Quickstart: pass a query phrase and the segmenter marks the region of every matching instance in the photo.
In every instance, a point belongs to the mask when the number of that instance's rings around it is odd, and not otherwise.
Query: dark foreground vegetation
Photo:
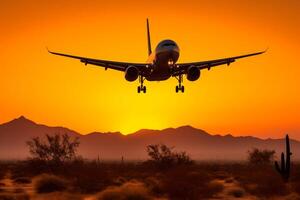
[[[300,164],[292,163],[290,177],[288,181],[277,172],[274,167],[275,152],[271,150],[264,150],[254,149],[249,151],[248,162],[224,163],[192,161],[186,152],[178,152],[173,148],[163,145],[149,145],[146,149],[150,159],[142,162],[129,162],[123,159],[115,162],[101,162],[97,160],[86,160],[76,155],[76,148],[80,142],[76,140],[72,140],[66,136],[55,136],[48,136],[46,141],[35,139],[28,143],[33,158],[24,161],[6,162],[0,162],[0,199],[84,199],[117,200],[172,199],[176,200],[221,199],[243,198],[252,199],[299,199],[300,189]]]

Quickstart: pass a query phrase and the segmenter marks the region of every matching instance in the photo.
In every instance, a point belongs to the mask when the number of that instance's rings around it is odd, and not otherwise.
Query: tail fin
[[[149,21],[147,17],[147,33],[148,47],[148,55],[150,55],[152,53],[151,46],[150,32],[149,27]]]

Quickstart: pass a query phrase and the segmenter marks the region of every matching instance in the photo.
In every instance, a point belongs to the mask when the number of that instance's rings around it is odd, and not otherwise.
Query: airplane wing
[[[66,54],[55,52],[49,51],[48,49],[48,52],[55,55],[68,57],[71,58],[81,60],[79,61],[85,64],[85,65],[89,64],[103,67],[106,69],[112,69],[120,71],[125,71],[128,66],[134,66],[140,68],[141,70],[145,69],[148,64],[146,63],[135,63],[119,62],[115,61],[103,60],[96,59],[83,57]]]
[[[200,70],[205,69],[211,70],[209,69],[212,67],[213,67],[225,64],[229,65],[230,63],[235,62],[235,60],[242,58],[258,55],[266,52],[267,51],[262,51],[260,52],[259,52],[248,54],[232,57],[225,58],[213,60],[204,61],[187,63],[180,63],[176,64],[177,66],[174,71],[173,76],[177,76],[178,75],[187,73],[187,69],[191,66],[195,66],[199,68]]]

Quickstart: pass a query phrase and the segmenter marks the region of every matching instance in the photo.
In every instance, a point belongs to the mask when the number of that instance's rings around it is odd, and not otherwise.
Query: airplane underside
[[[153,71],[150,75],[145,77],[147,81],[163,81],[169,79],[171,76],[170,70],[168,69],[166,70],[161,70]]]
[[[137,88],[138,93],[142,92],[146,93],[146,86],[144,86],[144,80],[151,81],[163,81],[167,80],[172,77],[171,69],[168,64],[164,65],[161,65],[156,67],[149,75],[144,77],[142,76],[139,77],[139,80],[140,86],[138,86],[138,90]],[[184,91],[184,86],[182,85],[183,75],[179,75],[174,77],[178,80],[178,84],[175,88],[176,93],[180,91],[183,93]]]

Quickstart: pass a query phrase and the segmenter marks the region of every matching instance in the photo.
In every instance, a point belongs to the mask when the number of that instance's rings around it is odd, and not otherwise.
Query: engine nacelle
[[[187,79],[190,81],[194,81],[198,80],[200,76],[200,72],[199,68],[198,68],[194,66],[190,66],[187,71]]]
[[[139,75],[139,71],[137,67],[133,66],[129,66],[125,71],[125,78],[126,80],[131,82],[136,80],[137,79]]]

